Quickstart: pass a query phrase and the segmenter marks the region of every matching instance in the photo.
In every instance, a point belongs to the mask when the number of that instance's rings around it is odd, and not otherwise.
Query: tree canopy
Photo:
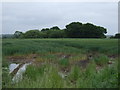
[[[90,23],[83,24],[78,22],[73,22],[68,25],[66,25],[66,27],[65,31],[68,36],[68,37],[77,38],[102,38],[106,36],[104,34],[108,33],[106,32],[108,31],[104,28],[99,26],[96,26]]]
[[[24,34],[25,39],[26,38],[39,38],[40,36],[39,30],[30,30],[28,31]]]
[[[49,29],[55,30],[59,30],[61,29],[57,26],[55,26]]]
[[[115,34],[114,38],[120,38],[120,33],[116,33],[118,34]]]
[[[20,37],[25,38],[67,38],[65,37],[70,38],[105,38],[105,34],[107,33],[107,29],[103,27],[94,25],[94,24],[89,23],[83,24],[80,22],[73,22],[71,23],[67,25],[66,25],[64,29],[61,29],[57,26],[56,26],[49,28],[44,28],[41,30],[28,30],[27,32],[23,33],[19,31],[16,31],[14,34],[15,37],[18,38],[22,38]]]
[[[19,38],[22,37],[23,33],[19,31],[15,31],[14,36],[15,38]]]

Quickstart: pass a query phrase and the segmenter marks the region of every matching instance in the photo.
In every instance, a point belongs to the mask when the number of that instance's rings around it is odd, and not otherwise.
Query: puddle
[[[11,65],[10,63],[9,70],[10,70],[9,73],[10,74],[13,76],[12,81],[17,83],[18,82],[21,80],[22,80],[23,76],[22,77],[23,73],[25,73],[27,66],[31,64],[32,63],[28,63],[24,64],[25,63],[20,64],[12,63]]]

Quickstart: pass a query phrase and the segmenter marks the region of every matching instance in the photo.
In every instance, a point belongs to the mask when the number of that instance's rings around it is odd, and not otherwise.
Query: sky
[[[50,28],[54,26],[58,26],[59,28],[64,29],[66,25],[67,25],[72,22],[92,23],[93,24],[104,27],[107,29],[107,35],[113,35],[117,33],[118,33],[118,3],[116,2],[3,2],[2,5],[2,34],[13,34],[16,30],[24,32],[29,31],[27,30],[37,29],[41,30],[43,28]]]

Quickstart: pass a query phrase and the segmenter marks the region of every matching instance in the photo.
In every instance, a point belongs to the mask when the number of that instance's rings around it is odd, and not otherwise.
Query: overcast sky
[[[118,3],[116,2],[103,2],[105,3],[99,2],[77,2],[34,2],[36,3],[32,2],[5,2],[3,3],[2,4],[2,33],[5,34],[9,34],[13,33],[17,30],[24,32],[28,30],[35,29],[50,28],[54,26],[57,26],[61,28],[62,29],[66,27],[64,26],[72,22],[77,22],[88,23],[86,22],[92,23],[99,26],[103,26],[103,27],[107,28],[108,33],[106,34],[113,35],[118,32]]]

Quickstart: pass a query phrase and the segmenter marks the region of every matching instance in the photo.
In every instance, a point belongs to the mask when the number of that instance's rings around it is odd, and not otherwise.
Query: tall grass
[[[109,59],[108,55],[114,55],[118,54],[118,41],[115,39],[64,39],[3,39],[3,44],[2,42],[3,48],[2,47],[3,53],[3,68],[8,67],[10,63],[6,60],[8,56],[23,56],[31,54],[35,54],[39,55],[35,59],[34,64],[29,66],[28,66],[26,71],[23,75],[23,80],[18,83],[13,84],[12,82],[11,84],[11,77],[8,75],[9,69],[3,70],[3,83],[2,81],[3,87],[12,88],[117,88],[118,86],[118,80],[117,82],[118,76],[118,70],[117,65],[118,63],[116,59],[114,61],[116,62],[111,66],[109,67],[107,63],[108,63]],[[93,53],[93,59],[89,61],[91,62],[84,69],[79,66],[75,65],[81,60],[86,60],[89,53]],[[67,77],[63,78],[59,75],[60,69],[60,68],[64,68],[62,67],[66,67],[70,69],[68,72]],[[64,55],[72,55],[68,58],[63,58],[56,55],[60,53]],[[96,69],[97,65],[99,65],[104,66],[98,73]],[[97,56],[94,52],[95,53],[100,54]],[[66,72],[62,72],[63,74]],[[46,62],[43,64],[41,63]],[[38,65],[35,64],[37,63]]]
[[[86,50],[86,52],[91,51],[89,52],[93,51],[97,51],[101,53],[106,53],[117,54],[118,52],[118,41],[116,40],[109,39],[111,40],[103,39],[97,39],[99,40],[95,39],[52,39],[54,40],[50,39],[51,40],[47,39],[36,39],[38,40],[30,39],[24,39],[26,40],[22,39],[18,40],[14,39],[8,40],[10,39],[3,39],[3,44],[2,42],[3,48],[2,47],[3,53],[3,55],[12,55],[16,53],[20,54],[35,53],[57,52],[65,52],[69,53],[67,52],[74,53],[84,53]]]
[[[67,67],[69,64],[69,60],[67,59],[62,59],[60,60],[59,61],[59,65],[61,65],[63,67]]]
[[[105,55],[99,55],[99,56],[94,58],[95,63],[99,65],[104,65],[108,64],[109,58]]]
[[[118,77],[117,68],[115,66],[111,67],[105,66],[107,67],[105,67],[98,73],[97,73],[95,68],[96,66],[95,62],[93,62],[84,70],[81,69],[81,68],[77,66],[73,66],[69,74],[66,78],[67,79],[63,79],[58,73],[59,72],[57,67],[56,67],[52,65],[47,64],[46,66],[40,67],[39,67],[33,71],[34,70],[32,70],[28,72],[30,74],[25,75],[23,81],[20,82],[14,85],[14,87],[19,88],[23,88],[21,87],[28,88],[114,88],[118,87],[117,84],[118,84],[117,81]],[[27,76],[27,75],[31,75],[32,74],[32,78],[31,76]],[[38,71],[38,69],[42,69],[41,70]],[[35,77],[36,77],[36,79],[32,79]],[[29,67],[28,69],[30,69]],[[41,71],[42,70],[42,73]],[[31,71],[31,74],[30,73]]]

